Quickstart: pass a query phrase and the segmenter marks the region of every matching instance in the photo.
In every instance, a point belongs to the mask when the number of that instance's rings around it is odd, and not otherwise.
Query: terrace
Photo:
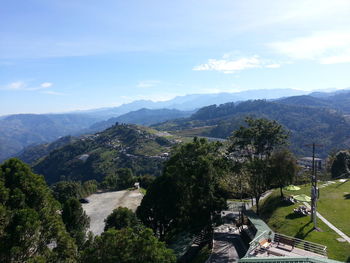
[[[280,262],[284,261],[289,262],[336,262],[338,261],[329,260],[327,256],[327,247],[319,244],[277,233],[271,230],[265,222],[258,217],[255,213],[250,210],[246,211],[243,210],[237,224],[239,232],[244,241],[251,240],[249,243],[249,248],[244,257],[240,259],[240,262]],[[302,260],[308,259],[308,261],[304,261]]]

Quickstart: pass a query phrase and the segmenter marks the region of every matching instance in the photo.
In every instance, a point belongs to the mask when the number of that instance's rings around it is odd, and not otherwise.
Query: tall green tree
[[[274,149],[281,146],[286,145],[289,134],[278,122],[262,118],[260,119],[255,119],[248,116],[245,121],[247,126],[242,126],[232,134],[234,135],[230,137],[231,145],[229,148],[229,152],[238,152],[246,157],[250,159],[255,158],[263,159],[267,159],[271,154]]]
[[[343,150],[345,151],[340,151],[336,154],[331,166],[331,170],[332,178],[342,177],[349,177],[350,175],[350,151]]]
[[[151,184],[153,183],[156,178],[157,177],[147,174],[144,175],[139,177],[136,179],[140,182],[140,186],[145,189],[148,189]]]
[[[271,187],[269,167],[269,160],[271,155],[274,150],[287,144],[288,132],[277,122],[262,118],[263,119],[254,119],[248,116],[245,121],[247,126],[242,126],[234,132],[232,137],[229,138],[231,143],[228,149],[228,153],[234,161],[244,163],[243,168],[246,172],[246,175],[251,195],[255,198],[257,210],[259,214],[259,201],[263,193]]]
[[[269,165],[271,177],[272,184],[273,184],[280,188],[281,197],[283,197],[283,187],[284,187],[292,183],[294,179],[297,172],[297,163],[295,158],[293,154],[288,150],[284,148],[285,149],[280,149],[273,152],[269,161]]]
[[[222,155],[219,150],[221,146],[217,143],[209,143],[204,139],[199,139],[195,138],[192,142],[180,146],[173,151],[171,157],[165,165],[164,173],[153,182],[142,201],[140,206],[137,211],[137,215],[145,225],[151,228],[159,235],[161,239],[166,240],[173,234],[180,231],[199,230],[211,225],[213,216],[220,211],[226,206],[226,201],[225,196],[221,187],[220,181],[224,175],[224,166],[222,162]]]
[[[115,172],[117,173],[118,189],[126,189],[132,187],[135,181],[133,175],[132,170],[128,168],[120,168]]]
[[[270,178],[270,174],[268,170],[268,164],[265,160],[259,159],[252,159],[245,164],[245,168],[244,169],[246,170],[245,174],[247,177],[247,181],[249,186],[248,190],[249,192],[255,199],[256,211],[258,215],[259,213],[259,202],[262,195],[270,188],[271,184]]]
[[[143,228],[138,230],[130,228],[125,228],[118,230],[112,228],[98,236],[95,239],[84,251],[82,255],[82,262],[89,263],[98,263],[102,262],[107,263],[141,263],[172,263],[177,262],[172,250],[166,248],[165,244],[157,239],[154,235],[151,229]]]
[[[103,182],[102,180],[101,186],[106,189],[113,190],[123,190],[132,187],[135,181],[135,179],[133,175],[132,170],[128,168],[118,168],[115,173],[105,176]]]
[[[97,181],[93,180],[89,180],[82,183],[79,181],[61,181],[54,184],[50,187],[52,188],[54,197],[62,204],[64,204],[68,199],[72,198],[76,198],[78,199],[83,198],[97,191]]]
[[[50,190],[42,177],[31,172],[29,167],[17,159],[11,159],[0,165],[0,262],[14,262],[41,261],[45,260],[49,262],[75,262],[77,257],[77,250],[73,240],[66,231],[59,212],[60,208],[59,204],[52,195]]]
[[[131,228],[137,227],[140,223],[135,214],[133,211],[125,207],[118,207],[118,208],[113,210],[113,211],[105,220],[105,226],[104,230],[106,231],[111,228],[120,229],[128,227]]]
[[[70,198],[64,203],[62,211],[62,218],[67,230],[71,236],[76,240],[76,243],[80,249],[84,243],[86,235],[86,232],[90,224],[90,220],[83,209],[81,203],[75,198]]]

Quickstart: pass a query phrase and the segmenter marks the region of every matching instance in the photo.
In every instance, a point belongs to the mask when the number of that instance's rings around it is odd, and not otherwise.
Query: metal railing
[[[271,262],[278,263],[342,263],[339,261],[337,261],[326,258],[308,257],[251,257],[247,258],[243,258],[239,260],[239,262],[244,263],[251,263],[249,262],[255,263],[253,262],[262,263],[267,263]]]
[[[311,242],[296,238],[277,233],[275,233],[274,238],[274,242],[276,243],[280,242],[281,243],[286,243],[286,240],[288,244],[293,244],[294,247],[307,251],[321,255],[327,257],[327,247],[316,243]]]
[[[260,241],[264,240],[264,239],[266,240],[271,237],[270,236],[269,232],[266,230],[260,234],[253,239],[249,244],[249,248],[247,252],[246,253],[246,257],[254,256],[252,254],[252,252],[254,252],[256,248],[260,245]]]

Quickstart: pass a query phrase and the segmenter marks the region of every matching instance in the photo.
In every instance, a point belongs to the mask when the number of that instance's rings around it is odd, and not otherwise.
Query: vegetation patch
[[[335,239],[339,238],[339,235],[318,219],[318,225],[322,230],[322,232],[313,231],[313,224],[309,216],[297,216],[292,210],[300,205],[299,204],[287,205],[280,197],[279,190],[275,190],[271,195],[262,202],[261,209],[261,216],[275,232],[281,233],[287,235],[324,245],[328,247],[328,257],[336,260],[347,261],[350,259],[350,244],[339,242]],[[306,191],[307,185],[299,191],[294,191],[298,193],[298,194]],[[343,220],[348,220],[347,217],[343,217]],[[328,218],[328,214],[325,214]]]

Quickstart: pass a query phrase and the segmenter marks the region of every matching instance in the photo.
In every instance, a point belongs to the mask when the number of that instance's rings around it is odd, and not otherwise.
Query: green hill
[[[310,149],[304,145],[316,142],[324,146],[317,151],[321,157],[325,157],[332,149],[342,149],[350,147],[350,124],[343,114],[335,110],[321,107],[311,107],[299,105],[289,105],[276,102],[269,102],[261,100],[243,102],[238,104],[228,103],[217,106],[213,105],[201,108],[194,114],[190,117],[166,122],[153,126],[158,129],[165,130],[179,134],[179,131],[184,134],[188,134],[213,137],[222,138],[226,138],[231,135],[232,131],[236,130],[239,126],[244,124],[243,120],[247,116],[251,116],[259,118],[263,117],[269,119],[276,120],[291,132],[291,147],[294,152],[299,155],[310,155]],[[197,129],[200,127],[206,127],[206,129]],[[190,132],[195,130],[199,131],[198,133]]]
[[[131,168],[135,175],[150,174],[159,175],[161,171],[164,158],[162,154],[169,151],[174,142],[156,134],[148,128],[145,128],[134,125],[124,125],[115,125],[105,131],[91,135],[83,136],[75,142],[71,143],[51,152],[48,156],[37,163],[33,168],[36,172],[44,175],[47,182],[52,183],[62,180],[79,180],[84,181],[92,179],[100,181],[107,175],[114,174],[118,168]]]
[[[341,90],[336,92],[330,93],[312,93],[308,95],[296,96],[289,97],[277,100],[279,102],[285,104],[295,105],[310,106],[321,107],[325,107],[333,109],[338,110],[347,114],[350,114],[350,94],[349,90]]]
[[[33,165],[36,162],[43,157],[47,155],[52,151],[60,148],[66,145],[74,142],[78,140],[78,137],[66,136],[61,138],[57,140],[50,143],[46,143],[37,145],[29,146],[25,148],[14,156],[18,158],[25,162],[25,163]]]

